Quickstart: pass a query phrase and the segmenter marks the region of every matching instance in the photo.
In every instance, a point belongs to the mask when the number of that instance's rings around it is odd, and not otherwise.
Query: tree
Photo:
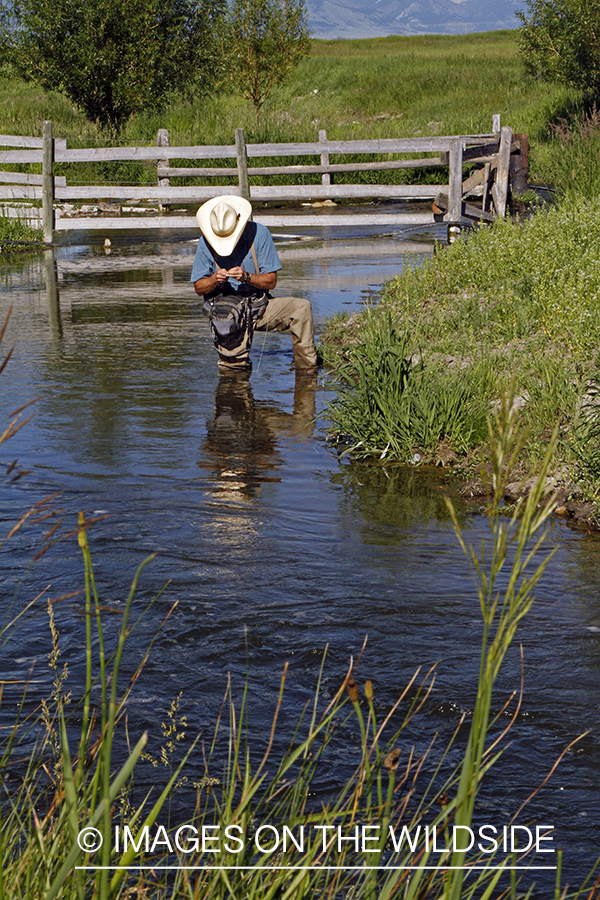
[[[528,72],[549,81],[556,81],[579,88],[586,94],[594,98],[600,96],[600,0],[526,0],[528,11],[516,12],[522,23],[520,31],[520,46]]]
[[[224,9],[224,0],[81,0],[0,0],[0,9],[4,15],[3,42],[6,53],[18,75],[48,88],[61,91],[84,110],[89,119],[117,133],[134,112],[158,106],[174,91],[198,84],[206,90],[212,82],[214,49],[211,36]]]
[[[222,45],[227,72],[226,80],[230,87],[254,105],[258,118],[263,105],[275,86],[283,81],[289,73],[310,50],[310,33],[308,28],[306,11],[303,0],[233,0],[228,10]]]

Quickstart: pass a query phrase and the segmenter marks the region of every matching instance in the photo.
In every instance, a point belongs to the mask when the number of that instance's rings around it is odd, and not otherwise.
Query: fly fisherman
[[[202,235],[198,243],[191,277],[196,293],[204,299],[204,310],[210,319],[220,368],[230,370],[251,368],[249,354],[253,331],[278,331],[292,334],[296,372],[313,375],[317,370],[312,311],[308,300],[295,297],[272,297],[271,292],[277,285],[277,273],[282,267],[271,235],[267,227],[250,221],[252,206],[245,198],[231,195],[217,197],[203,204],[197,212],[197,219]]]

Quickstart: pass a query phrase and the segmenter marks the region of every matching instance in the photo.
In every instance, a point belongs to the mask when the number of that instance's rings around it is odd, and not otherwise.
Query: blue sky
[[[459,34],[518,27],[514,9],[524,5],[524,0],[306,0],[311,28],[315,37],[372,37],[390,34],[422,34],[426,33]]]

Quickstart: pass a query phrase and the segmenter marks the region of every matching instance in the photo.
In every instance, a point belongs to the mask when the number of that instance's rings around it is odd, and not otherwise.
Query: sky
[[[463,34],[508,28],[513,29],[518,27],[519,23],[514,10],[525,5],[525,0],[307,0],[310,27],[314,38],[354,38],[383,36],[391,34]]]

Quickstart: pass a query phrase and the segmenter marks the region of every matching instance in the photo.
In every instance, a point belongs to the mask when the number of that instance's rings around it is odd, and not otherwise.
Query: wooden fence
[[[500,128],[499,116],[495,116],[491,134],[370,140],[330,141],[322,130],[317,141],[302,143],[246,144],[243,129],[236,129],[234,145],[171,147],[167,131],[160,129],[156,147],[68,148],[66,141],[53,138],[51,121],[44,124],[43,138],[0,136],[0,147],[13,148],[0,150],[0,166],[41,164],[42,174],[0,171],[0,193],[5,215],[18,215],[43,228],[45,242],[51,243],[55,231],[77,229],[196,228],[193,208],[185,217],[170,211],[173,205],[195,206],[216,195],[238,193],[256,203],[294,204],[344,200],[433,201],[428,211],[364,212],[347,207],[335,212],[307,213],[296,208],[273,211],[257,208],[254,219],[270,226],[425,225],[441,220],[452,223],[476,220],[491,221],[496,216],[504,216],[511,179],[516,190],[526,188],[528,169],[528,136],[514,135],[509,127]],[[100,185],[74,184],[55,174],[55,166],[96,161],[107,162],[156,161],[156,186],[109,184]],[[364,181],[368,173],[430,167],[449,168],[448,184],[383,184]],[[312,161],[287,165],[265,165],[265,159],[312,156]],[[336,176],[359,173],[360,183],[336,183]],[[94,200],[100,203],[91,216],[82,205]],[[344,162],[344,157],[370,156],[374,159]],[[196,166],[171,165],[171,161],[194,161]],[[479,166],[464,179],[464,165]],[[151,204],[153,208],[131,209],[132,203]],[[194,182],[183,186],[173,185],[173,178]],[[42,200],[42,209],[24,205]],[[315,183],[298,183],[298,178],[310,179]],[[268,183],[273,176],[286,183]],[[259,165],[249,165],[249,159],[262,161]]]

